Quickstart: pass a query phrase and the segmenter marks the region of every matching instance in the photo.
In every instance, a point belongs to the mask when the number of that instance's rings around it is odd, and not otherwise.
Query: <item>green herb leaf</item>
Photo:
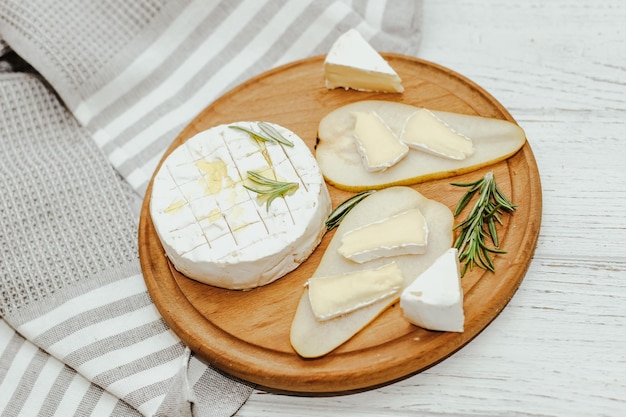
[[[366,197],[374,192],[374,190],[367,190],[359,193],[351,197],[340,204],[331,212],[326,221],[326,227],[328,231],[333,229],[338,226],[346,215],[362,200]]]
[[[295,146],[291,141],[286,138],[271,125],[265,122],[260,122],[256,124],[260,128],[261,132],[257,132],[253,130],[237,125],[229,125],[229,129],[230,128],[246,132],[254,139],[258,141],[265,142],[276,142],[291,147]]]
[[[262,131],[271,138],[275,141],[283,144],[287,146],[293,147],[295,145],[291,141],[286,138],[276,129],[272,125],[265,122],[259,122],[259,126]]]
[[[490,254],[507,253],[499,248],[499,241],[497,233],[496,222],[503,224],[500,215],[505,212],[512,213],[516,208],[501,191],[497,186],[493,172],[490,171],[482,178],[472,183],[451,183],[455,186],[470,188],[459,201],[454,212],[455,217],[459,215],[478,191],[478,198],[472,209],[465,220],[457,225],[453,230],[460,230],[454,245],[459,251],[459,261],[464,264],[461,273],[462,277],[468,269],[471,270],[476,266],[493,272],[495,270],[493,261]],[[488,237],[495,247],[489,247],[485,242]]]
[[[267,196],[266,205],[266,210],[269,210],[269,207],[274,200],[279,197],[283,197],[287,194],[295,190],[299,187],[299,184],[295,182],[284,182],[268,178],[253,171],[247,171],[247,177],[250,181],[259,186],[260,187],[252,187],[244,184],[244,188],[261,195]]]

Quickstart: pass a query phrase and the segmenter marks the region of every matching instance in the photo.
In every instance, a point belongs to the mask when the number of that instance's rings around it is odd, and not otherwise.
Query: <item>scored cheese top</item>
[[[325,82],[327,88],[332,89],[340,87],[364,91],[397,92],[403,92],[404,90],[399,76],[389,64],[362,36],[356,29],[350,29],[336,40],[329,51],[324,62]]]
[[[325,221],[331,209],[330,197],[317,163],[306,144],[294,133],[279,125],[271,125],[295,145],[291,147],[275,142],[259,142],[243,131],[220,125],[199,133],[175,149],[165,160],[154,178],[150,206],[153,223],[169,259],[180,272],[200,282],[231,289],[249,289],[272,282],[294,269],[309,256],[319,243],[325,230]],[[259,194],[244,188],[248,171],[263,173],[271,172],[274,178],[299,184],[297,189],[283,198],[276,198],[268,207]],[[259,132],[258,124],[254,122],[239,122],[235,124]]]

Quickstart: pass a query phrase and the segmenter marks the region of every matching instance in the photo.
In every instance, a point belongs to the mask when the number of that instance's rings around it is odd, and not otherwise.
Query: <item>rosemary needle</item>
[[[375,191],[373,190],[367,190],[359,193],[349,198],[340,204],[331,212],[326,221],[326,227],[328,231],[332,230],[340,224],[343,219],[348,213],[353,208],[362,200],[369,195]]]
[[[235,125],[229,125],[230,128],[239,130],[243,131],[247,133],[254,139],[263,142],[277,142],[290,147],[293,147],[294,145],[291,141],[286,138],[271,125],[265,122],[260,122],[256,125],[260,128],[261,132],[257,132],[253,130],[241,126]]]
[[[454,245],[459,251],[459,261],[464,263],[461,274],[462,277],[468,269],[472,270],[476,266],[493,272],[495,268],[490,253],[507,253],[499,248],[499,241],[495,222],[502,224],[501,214],[505,212],[512,213],[516,208],[501,191],[497,185],[492,170],[482,178],[472,183],[451,183],[455,186],[470,188],[459,201],[453,214],[456,218],[478,192],[478,197],[472,209],[465,220],[456,226],[453,230],[461,230]],[[487,237],[491,240],[494,247],[489,247],[486,242]]]
[[[271,203],[278,197],[283,197],[288,193],[298,188],[298,183],[294,182],[285,182],[272,179],[266,177],[253,171],[247,171],[247,178],[259,187],[248,186],[244,184],[244,188],[261,195],[267,195],[266,206],[266,210],[268,210]]]

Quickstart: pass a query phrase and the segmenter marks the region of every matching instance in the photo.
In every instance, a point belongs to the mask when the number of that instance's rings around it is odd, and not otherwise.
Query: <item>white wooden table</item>
[[[529,0],[518,2],[490,0],[424,0],[423,33],[419,56],[452,69],[480,84],[505,106],[525,130],[538,163],[543,189],[543,224],[534,258],[520,289],[502,313],[478,337],[445,361],[423,372],[396,383],[357,394],[314,397],[279,395],[256,390],[237,415],[241,417],[345,416],[579,416],[626,416],[626,29],[626,2],[619,0]]]

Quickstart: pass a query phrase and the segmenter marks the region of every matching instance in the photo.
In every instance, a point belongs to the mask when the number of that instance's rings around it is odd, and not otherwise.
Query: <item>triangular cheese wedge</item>
[[[399,76],[388,63],[362,36],[356,29],[350,29],[336,40],[327,54],[324,64],[325,82],[327,88],[332,89],[340,87],[364,91],[395,92],[400,92],[404,90]]]
[[[409,286],[401,293],[400,306],[404,315],[409,322],[426,329],[440,331],[464,332],[463,288],[462,289],[457,248],[451,248],[440,257]]]

